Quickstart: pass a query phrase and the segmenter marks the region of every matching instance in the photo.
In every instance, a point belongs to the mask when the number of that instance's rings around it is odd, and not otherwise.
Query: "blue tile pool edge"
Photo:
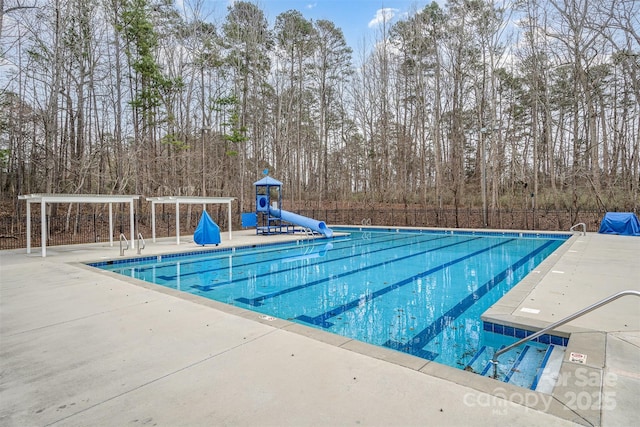
[[[468,236],[501,237],[511,237],[553,239],[567,240],[575,234],[558,232],[554,233],[524,232],[515,232],[501,231],[495,232],[489,231],[485,231],[445,229],[433,229],[390,227],[348,227],[340,226],[338,227],[332,227],[332,231],[349,233],[351,231],[376,231],[387,232],[391,231],[407,233],[430,234],[438,234]],[[102,261],[90,262],[84,264],[93,267],[99,267],[103,266],[142,262],[163,259],[167,259],[183,257],[195,255],[232,253],[238,250],[248,249],[252,249],[260,247],[275,247],[296,244],[300,244],[300,242],[306,242],[306,238],[283,242],[269,242],[221,248],[206,248],[185,252],[161,254],[148,256],[130,257]],[[314,239],[315,241],[324,240],[330,240],[343,238],[349,236],[336,236],[329,238],[324,237]]]
[[[519,339],[529,336],[543,328],[546,325],[539,325],[534,319],[530,319],[535,324],[530,324],[524,319],[504,315],[505,310],[515,311],[523,302],[523,298],[515,298],[505,299],[509,294],[508,292],[503,298],[484,312],[481,316],[484,330]],[[531,272],[527,275],[513,288],[509,292],[519,291],[530,292],[538,285],[543,277],[551,271],[558,258],[566,253],[574,242],[580,239],[581,235],[573,234],[568,234],[566,240],[550,256],[545,259]],[[570,336],[566,331],[555,330],[556,334],[545,334],[533,340],[544,344],[567,347]],[[535,270],[539,274],[532,274]]]
[[[507,237],[520,237],[569,240],[575,234],[557,232],[553,234],[532,232],[499,232],[477,231],[445,229],[419,229],[395,227],[359,227],[333,227],[334,231],[341,232],[360,231],[401,232],[423,234],[442,234],[468,236]],[[101,266],[143,262],[152,260],[169,259],[195,255],[233,253],[238,250],[286,246],[294,244],[299,245],[302,240],[259,243],[232,247],[203,249],[185,252],[162,254],[147,256],[133,257],[86,263],[87,266],[100,268]],[[482,320],[483,324],[483,330],[519,339],[532,335],[533,331]],[[566,347],[568,342],[568,338],[555,335],[545,334],[532,340],[544,344],[551,344]],[[315,240],[330,240],[342,238],[347,236],[335,236],[331,238],[319,238]]]
[[[466,236],[504,237],[554,239],[565,240],[575,235],[574,233],[560,232],[515,231],[495,231],[473,230],[443,229],[425,228],[382,227],[367,226],[345,227],[338,226],[331,229],[340,232],[347,232],[350,230],[360,231],[381,232],[397,232],[427,234],[444,234]]]
[[[447,229],[428,229],[393,227],[333,227],[334,231],[347,233],[351,231],[396,232],[423,234],[455,235],[464,236],[514,238],[534,238],[560,240],[569,240],[575,234],[558,232],[553,234],[533,232],[519,232],[498,231],[500,232]],[[185,252],[162,254],[147,256],[133,257],[86,263],[85,265],[98,268],[105,265],[134,264],[141,262],[176,258],[194,255],[234,253],[239,250],[297,245],[307,240],[297,240],[290,241],[258,243],[231,247],[202,249]],[[518,339],[533,335],[534,331],[499,324],[483,320],[483,330]],[[566,347],[569,338],[553,335],[545,334],[531,341],[547,344],[552,344]],[[348,236],[337,235],[331,238],[317,238],[316,241],[340,239]]]
[[[459,383],[478,391],[504,399],[504,390],[511,390],[515,396],[520,396],[521,388],[510,384],[502,383],[496,388],[496,380],[428,360],[388,348],[376,346],[352,339],[342,337],[333,333],[284,319],[270,318],[254,311],[234,305],[224,303],[149,283],[118,274],[113,275],[120,280],[140,287],[188,301],[236,316],[308,338],[333,347],[359,354],[418,372],[428,376],[451,382]],[[575,412],[563,411],[557,414],[557,418],[575,422]],[[287,244],[283,242],[241,246],[245,248],[251,248],[257,246],[263,246]],[[214,249],[196,251],[192,253],[223,251],[222,247]],[[102,262],[80,262],[79,265],[88,267]],[[565,246],[571,240],[579,238],[578,234],[573,234],[561,247]],[[532,409],[537,410],[537,406],[529,404],[525,401],[523,405]],[[128,257],[128,262],[140,258]],[[112,274],[106,270],[98,270],[105,274]],[[146,256],[152,260],[158,256]],[[177,252],[174,256],[181,256]]]
[[[170,253],[153,255],[149,256],[132,257],[85,263],[87,265],[93,267],[99,267],[107,265],[130,264],[141,262],[184,257],[196,255],[234,253],[240,250],[261,248],[298,245],[302,242],[306,242],[306,240],[293,240],[291,241],[280,242],[260,243],[221,248],[216,248],[202,249],[185,252]],[[343,235],[331,238],[317,238],[313,241],[331,240],[345,237]]]
[[[497,334],[520,339],[533,335],[537,331],[532,331],[516,327],[485,321],[483,319],[483,330],[489,332],[495,333]],[[531,341],[549,345],[567,347],[569,338],[556,335],[544,334],[540,336],[531,340]]]

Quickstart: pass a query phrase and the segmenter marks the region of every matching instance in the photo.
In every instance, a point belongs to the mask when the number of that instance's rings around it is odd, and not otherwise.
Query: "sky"
[[[331,21],[343,31],[348,45],[356,52],[372,44],[380,28],[380,23],[385,16],[389,25],[413,12],[421,9],[427,4],[431,3],[431,0],[248,0],[258,5],[264,12],[271,26],[278,15],[292,9],[300,11],[305,18],[314,21],[324,19]],[[217,15],[226,16],[226,8],[234,0],[204,0],[214,7]]]

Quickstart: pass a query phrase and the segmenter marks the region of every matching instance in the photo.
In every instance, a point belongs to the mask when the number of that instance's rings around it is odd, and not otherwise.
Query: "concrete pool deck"
[[[559,329],[571,337],[553,395],[534,392],[384,348],[373,346],[278,319],[265,319],[256,313],[87,267],[81,263],[120,258],[117,243],[48,247],[46,259],[41,257],[39,248],[27,255],[25,250],[0,251],[0,426],[94,425],[228,426],[452,426],[491,425],[564,426],[575,425],[636,426],[640,410],[640,298],[624,297]],[[485,314],[485,319],[510,324],[539,326],[549,324],[621,290],[640,290],[640,238],[588,233],[574,236]],[[225,232],[220,248],[302,238],[298,236],[256,236],[254,231],[238,231],[230,242]],[[199,250],[184,236],[180,246],[171,238],[148,243],[143,255]],[[135,249],[125,255],[135,257]]]

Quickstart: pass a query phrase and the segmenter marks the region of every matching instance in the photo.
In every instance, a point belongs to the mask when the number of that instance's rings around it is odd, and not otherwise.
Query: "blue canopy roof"
[[[257,181],[252,185],[257,186],[283,186],[282,182],[268,176],[267,176],[262,179],[258,181]]]

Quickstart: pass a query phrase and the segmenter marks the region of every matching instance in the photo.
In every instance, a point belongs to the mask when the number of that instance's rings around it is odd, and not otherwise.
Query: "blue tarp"
[[[217,245],[221,242],[219,226],[212,220],[206,211],[203,211],[200,221],[194,233],[193,237],[196,244],[200,245],[215,244]]]
[[[241,216],[242,227],[256,227],[257,225],[257,216],[255,212],[252,212],[248,213],[242,213]]]
[[[635,236],[640,236],[640,222],[637,216],[633,213],[607,212],[602,221],[600,226],[599,233],[608,234],[613,234]]]

